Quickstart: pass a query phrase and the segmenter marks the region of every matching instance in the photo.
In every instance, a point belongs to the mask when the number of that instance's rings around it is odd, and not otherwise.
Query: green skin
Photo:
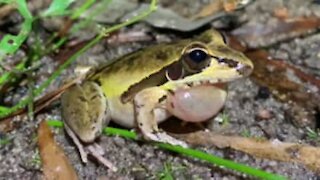
[[[142,133],[146,139],[174,144],[185,145],[181,142],[160,131],[157,124],[165,120],[173,114],[166,109],[166,97],[179,89],[185,89],[205,83],[212,85],[219,83],[226,83],[249,75],[253,68],[252,62],[240,52],[234,50],[230,48],[224,43],[223,38],[220,33],[214,30],[208,30],[199,36],[193,39],[182,40],[174,43],[156,45],[130,54],[118,59],[99,69],[89,76],[86,81],[67,90],[62,97],[62,113],[64,120],[70,129],[84,142],[92,142],[96,137],[100,135],[101,130],[110,119],[119,124],[125,127],[132,128],[138,126]],[[200,49],[208,54],[208,59],[202,64],[196,64],[185,59],[189,56],[185,56],[194,49]],[[213,100],[223,104],[225,99],[226,93],[221,93],[221,89],[212,88],[209,93],[214,93],[215,89],[220,95],[215,95]],[[184,72],[183,76],[177,79],[171,79],[171,72],[180,72]],[[206,98],[205,94],[202,98]]]

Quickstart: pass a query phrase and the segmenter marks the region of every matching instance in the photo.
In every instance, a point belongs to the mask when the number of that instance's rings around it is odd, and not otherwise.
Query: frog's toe
[[[76,135],[69,127],[66,123],[64,126],[66,131],[71,138],[72,140],[75,144],[80,154],[81,159],[83,163],[87,163],[88,161],[87,153],[85,149],[85,148]]]
[[[112,170],[113,171],[117,171],[117,167],[111,162],[107,159],[103,157],[101,153],[99,148],[96,148],[98,147],[94,145],[90,145],[88,146],[87,147],[87,148],[90,154],[94,157],[102,164],[106,167]]]
[[[169,135],[164,132],[158,132],[154,133],[150,133],[144,134],[144,137],[149,140],[157,142],[167,143],[173,145],[177,145],[183,147],[188,147],[188,144],[185,142],[177,139]]]

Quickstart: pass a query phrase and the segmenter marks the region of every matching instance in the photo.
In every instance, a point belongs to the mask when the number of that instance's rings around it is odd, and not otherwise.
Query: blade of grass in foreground
[[[12,35],[10,34],[6,35],[1,39],[0,44],[0,61],[4,60],[3,59],[6,55],[15,53],[20,47],[23,42],[25,41],[28,36],[29,32],[33,29],[32,28],[33,17],[27,6],[27,4],[25,0],[16,0],[18,1],[10,0],[0,0],[0,4],[3,3],[7,3],[7,4],[11,3],[15,3],[17,9],[20,14],[23,18],[24,20],[21,25],[21,29],[18,35]]]
[[[288,179],[283,176],[278,175],[274,174],[242,164],[227,160],[202,151],[189,148],[184,148],[180,146],[171,145],[166,143],[164,143],[154,142],[153,144],[161,148],[182,154],[188,156],[202,160],[203,160],[217,166],[222,167],[240,172],[249,175],[259,178],[269,180],[283,180]],[[137,140],[138,140],[138,136],[135,132],[117,128],[106,127],[103,131],[105,135],[116,135],[130,139]],[[50,120],[46,122],[50,125],[48,126],[57,127],[63,127],[63,122],[55,120]]]
[[[152,0],[150,4],[149,8],[140,14],[122,23],[112,26],[108,28],[104,28],[100,31],[102,32],[94,38],[87,44],[81,49],[74,54],[69,58],[60,66],[58,68],[56,71],[54,71],[52,75],[36,89],[33,91],[34,97],[36,97],[40,95],[52,82],[54,80],[60,75],[62,71],[68,67],[71,64],[81,55],[96,44],[104,37],[108,35],[112,32],[121,28],[137,22],[144,18],[154,11],[157,7],[157,0]],[[18,110],[23,108],[32,101],[34,101],[32,97],[29,96],[24,99],[23,99],[17,104],[12,107],[9,108],[4,111],[0,112],[0,119],[5,117],[17,111]]]

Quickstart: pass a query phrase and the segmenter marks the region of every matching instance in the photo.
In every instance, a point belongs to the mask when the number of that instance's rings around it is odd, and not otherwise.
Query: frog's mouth
[[[201,82],[200,85],[196,85],[199,86],[212,86],[216,87],[220,89],[226,89],[227,85],[227,83],[213,83],[213,84],[209,82]]]
[[[248,76],[252,71],[252,67],[248,65],[238,64],[238,66],[233,68],[231,68],[227,66],[223,66],[209,67],[205,68],[200,72],[195,74],[187,75],[182,78],[175,80],[168,79],[167,83],[163,85],[166,88],[170,89],[177,86],[181,87],[192,87],[202,85],[206,85],[215,86],[221,88],[225,88],[225,84],[232,81]]]
[[[212,86],[216,87],[220,89],[225,89],[227,85],[227,82],[223,82],[217,81],[219,82],[214,81],[206,80],[198,80],[200,81],[187,82],[183,83],[184,85],[183,87],[187,88],[191,88],[201,86]]]
[[[185,83],[185,85],[181,87],[180,86],[176,87],[176,88],[180,89],[178,88],[187,89],[200,87],[207,86],[213,86],[217,88],[222,90],[226,90],[227,88],[227,83],[220,83],[222,82],[214,83],[210,83],[210,81],[196,81],[198,82],[189,83]]]

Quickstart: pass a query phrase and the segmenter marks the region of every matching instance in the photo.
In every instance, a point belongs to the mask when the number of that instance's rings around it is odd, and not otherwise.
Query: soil
[[[78,151],[63,129],[53,128],[56,140],[63,149],[78,174],[79,179],[160,179],[166,165],[172,166],[171,172],[174,179],[246,179],[250,178],[239,173],[216,167],[198,160],[157,148],[151,144],[133,141],[118,137],[102,136],[99,140],[99,144],[106,152],[104,156],[112,162],[119,168],[119,172],[113,172],[97,163],[92,158],[86,166],[81,162]],[[223,113],[229,117],[227,126],[222,125],[217,118],[211,120],[207,128],[213,131],[228,134],[233,134],[242,136],[249,135],[253,137],[270,139],[278,139],[285,142],[308,143],[319,144],[308,139],[306,129],[294,126],[286,115],[286,110],[291,107],[288,103],[281,102],[271,95],[265,88],[254,83],[249,77],[229,84],[227,101]],[[23,117],[15,117],[13,120],[18,122],[18,127],[9,133],[0,133],[1,138],[11,139],[9,143],[0,147],[0,179],[41,179],[42,175],[37,144],[37,128],[40,121],[46,119],[61,119],[59,101],[39,113],[33,121]],[[297,38],[271,46],[268,50],[274,56],[282,58],[319,78],[320,67],[318,54],[320,45],[320,34],[316,32],[310,35]],[[290,1],[280,0],[271,0],[267,1],[255,1],[251,4],[240,14],[239,19],[248,24],[262,23],[267,24],[274,20],[274,10],[280,8],[287,8],[290,17],[315,15],[320,17],[320,6],[317,2],[294,0]],[[241,152],[230,149],[221,149],[213,147],[199,147],[197,148],[221,157],[285,176],[291,179],[318,179],[319,175],[300,164],[275,161],[253,157]],[[118,46],[108,46],[104,43],[100,43],[79,58],[77,62],[48,88],[46,92],[56,89],[63,80],[71,76],[73,68],[80,64],[85,64],[89,61],[99,62],[126,54],[142,47],[156,43],[154,42],[136,42]],[[151,31],[158,41],[172,41],[178,38],[176,32],[171,31],[155,30],[143,23],[138,23],[121,31],[125,32],[140,30]],[[41,84],[57,64],[51,57],[44,57],[40,62],[45,65],[42,70],[36,71],[37,84]],[[6,96],[5,102],[18,102],[26,90],[22,88]],[[257,118],[257,116],[271,116],[267,120]],[[319,89],[306,85],[315,92],[319,93]],[[29,40],[28,44],[33,42]],[[222,113],[217,116],[221,117]]]

